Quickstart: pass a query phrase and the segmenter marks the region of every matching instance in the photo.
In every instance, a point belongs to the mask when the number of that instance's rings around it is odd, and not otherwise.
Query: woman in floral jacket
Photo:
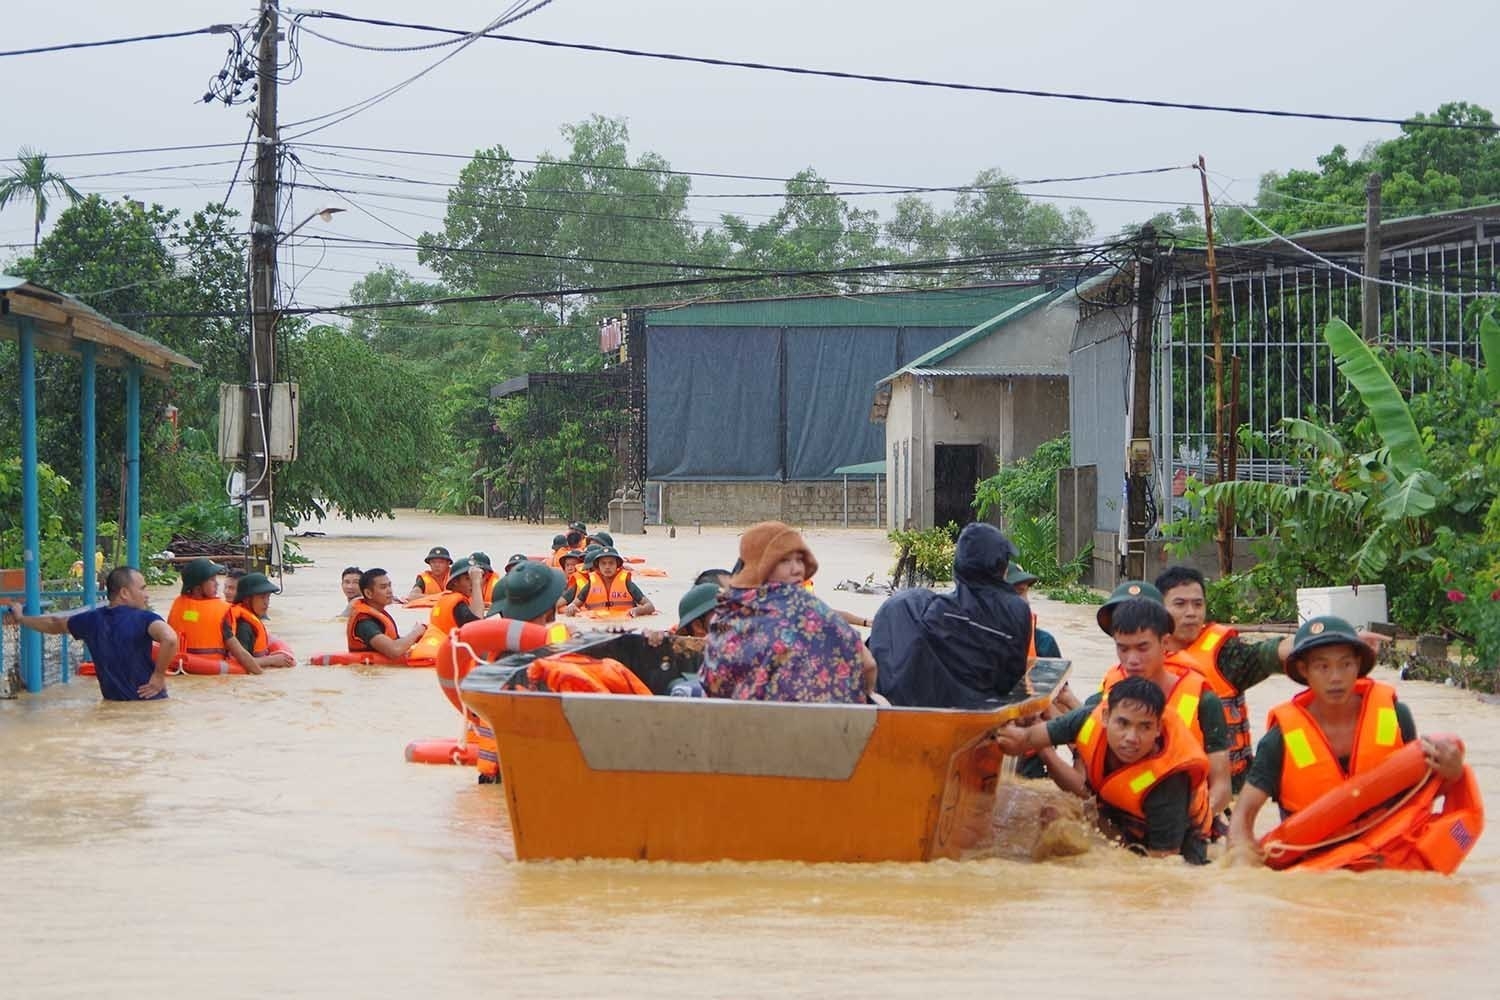
[[[743,700],[866,703],[875,682],[875,661],[856,631],[802,584],[817,571],[817,563],[799,533],[783,523],[772,521],[754,525],[741,537],[740,552],[743,568],[728,580],[706,645],[702,681],[708,696]]]

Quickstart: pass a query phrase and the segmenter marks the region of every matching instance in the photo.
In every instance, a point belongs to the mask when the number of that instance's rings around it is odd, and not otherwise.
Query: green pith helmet
[[[1139,598],[1143,598],[1164,604],[1163,598],[1159,590],[1149,582],[1137,580],[1127,580],[1119,584],[1111,593],[1106,601],[1097,611],[1096,620],[1102,630],[1108,635],[1112,635],[1112,620],[1113,608],[1124,601]]]
[[[1295,682],[1306,685],[1307,681],[1301,666],[1301,659],[1310,651],[1321,646],[1338,645],[1350,645],[1360,660],[1359,676],[1364,677],[1372,670],[1376,659],[1375,653],[1360,637],[1357,630],[1346,620],[1336,616],[1320,616],[1309,620],[1300,626],[1294,637],[1294,644],[1285,666],[1285,674]]]
[[[256,572],[246,574],[238,580],[236,591],[236,602],[242,602],[247,598],[263,594],[279,594],[281,589],[271,582],[265,574]]]
[[[691,587],[678,602],[678,630],[684,630],[691,623],[716,609],[720,589],[715,584],[707,583]]]
[[[490,609],[491,613],[497,613],[504,618],[519,621],[529,621],[539,617],[554,606],[566,588],[566,577],[560,571],[528,559],[519,564],[506,576],[503,593],[498,593]]]
[[[216,576],[225,574],[227,570],[225,566],[216,563],[205,557],[200,557],[187,562],[180,570],[182,582],[182,593],[186,593]]]
[[[586,570],[593,570],[597,556],[605,550],[602,546],[594,545],[589,545],[583,551],[583,564]]]

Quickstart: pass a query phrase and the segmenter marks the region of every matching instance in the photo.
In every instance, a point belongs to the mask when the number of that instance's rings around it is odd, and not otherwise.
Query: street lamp
[[[302,228],[316,218],[326,223],[330,221],[334,214],[346,211],[343,207],[326,207],[308,216],[286,233],[281,235],[280,240],[284,241],[292,236]]]

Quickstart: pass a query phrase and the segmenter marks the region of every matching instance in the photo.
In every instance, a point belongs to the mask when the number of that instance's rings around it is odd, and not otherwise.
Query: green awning
[[[885,475],[887,463],[883,460],[876,461],[856,464],[839,467],[834,470],[834,475]]]

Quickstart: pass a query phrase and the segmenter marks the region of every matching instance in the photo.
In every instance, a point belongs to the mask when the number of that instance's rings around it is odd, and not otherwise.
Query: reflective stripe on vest
[[[1167,673],[1176,679],[1173,688],[1167,696],[1167,712],[1177,717],[1190,731],[1201,747],[1205,741],[1198,713],[1201,702],[1201,694],[1207,683],[1202,676],[1185,666],[1175,665],[1169,662],[1166,666]],[[1106,696],[1110,688],[1127,676],[1121,666],[1116,664],[1105,676],[1101,684],[1101,690]]]
[[[1276,726],[1283,734],[1284,753],[1277,798],[1279,806],[1288,815],[1303,809],[1348,778],[1370,770],[1396,751],[1401,744],[1400,726],[1395,709],[1395,689],[1362,677],[1356,683],[1355,692],[1363,698],[1352,751],[1347,772],[1340,764],[1322,729],[1307,709],[1313,694],[1307,690],[1270,711],[1267,726]]]
[[[1253,758],[1253,744],[1245,696],[1218,668],[1217,657],[1225,641],[1238,635],[1237,629],[1210,622],[1190,646],[1169,656],[1168,662],[1183,665],[1199,673],[1221,700],[1230,742],[1229,753],[1232,776],[1239,776],[1247,771]]]
[[[230,605],[220,597],[206,599],[178,595],[169,611],[168,624],[182,639],[182,652],[203,655],[222,655],[226,652],[222,630],[223,621],[230,611]]]
[[[1192,784],[1189,811],[1190,826],[1206,835],[1212,823],[1207,792],[1209,764],[1201,745],[1173,713],[1163,714],[1161,721],[1160,744],[1156,752],[1134,763],[1108,770],[1109,750],[1105,735],[1107,708],[1101,703],[1095,707],[1080,729],[1077,741],[1089,785],[1099,799],[1120,814],[1122,828],[1129,839],[1143,843],[1146,835],[1144,801],[1150,790],[1175,773],[1188,773]]]
[[[607,584],[596,570],[588,573],[588,590],[584,606],[591,609],[622,607],[634,607],[635,601],[629,592],[630,572],[622,568]]]

